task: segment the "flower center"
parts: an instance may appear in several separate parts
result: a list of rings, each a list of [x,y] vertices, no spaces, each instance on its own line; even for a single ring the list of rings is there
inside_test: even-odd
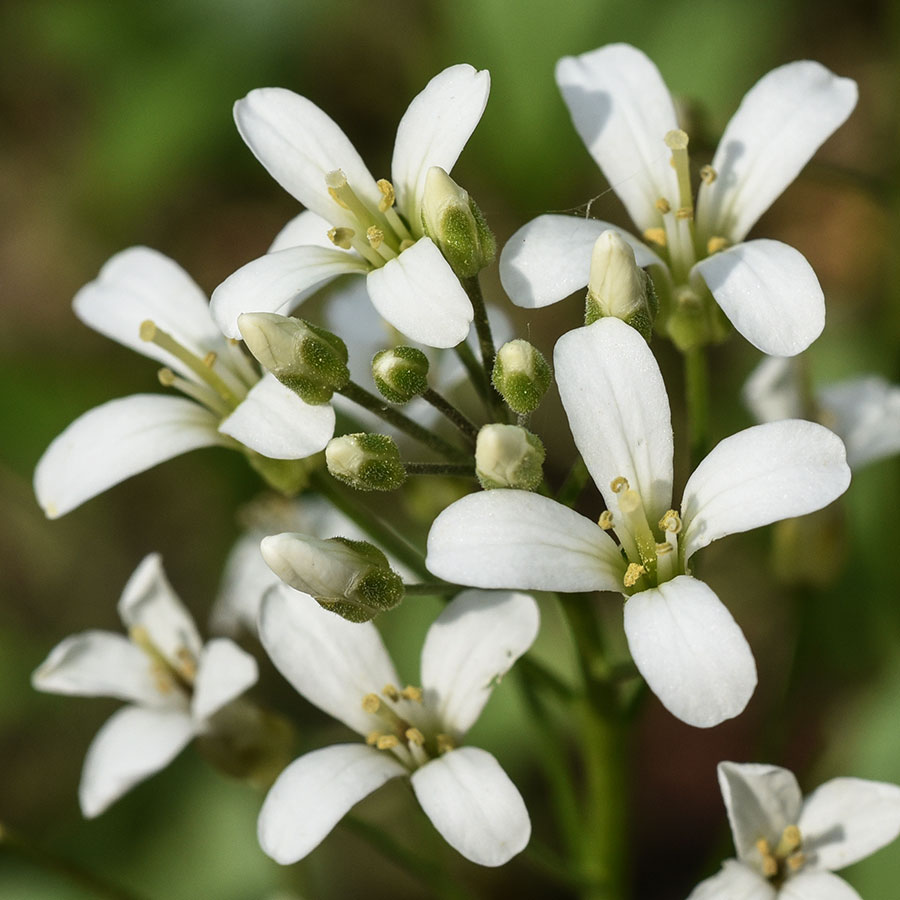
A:
[[[155,644],[146,628],[142,626],[133,626],[128,633],[132,642],[147,654],[151,662],[151,667],[156,687],[162,695],[169,695],[175,690],[189,697],[192,696],[198,663],[194,655],[187,647],[182,645],[177,649],[174,660],[167,657]]]
[[[771,882],[776,887],[780,887],[788,877],[794,874],[802,868],[806,860],[802,850],[802,838],[799,828],[795,825],[790,825],[785,828],[777,845],[773,848],[765,838],[760,838],[755,845],[760,857],[761,870],[765,878]]]

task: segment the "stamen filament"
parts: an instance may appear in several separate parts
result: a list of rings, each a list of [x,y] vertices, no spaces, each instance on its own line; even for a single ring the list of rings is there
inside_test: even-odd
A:
[[[157,372],[161,386],[174,388],[192,399],[205,406],[217,415],[223,418],[228,416],[231,410],[213,390],[205,385],[201,385],[178,376],[169,367],[163,367]]]
[[[259,381],[260,377],[259,371],[255,369],[248,356],[243,350],[241,341],[233,339],[229,339],[226,343],[227,351],[231,360],[233,368],[237,376],[244,380],[247,389],[252,387]]]

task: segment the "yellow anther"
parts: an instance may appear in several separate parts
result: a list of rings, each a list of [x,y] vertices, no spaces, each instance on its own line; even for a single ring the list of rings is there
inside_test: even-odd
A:
[[[711,255],[726,249],[730,243],[727,238],[720,236],[713,236],[708,239],[707,244],[707,251],[708,255]]]
[[[383,736],[380,732],[376,731],[372,731],[367,735],[366,740],[366,744],[370,746],[376,745],[377,741]]]
[[[368,228],[366,233],[368,242],[371,247],[376,250],[380,247],[384,240],[384,232],[378,226],[373,225]]]
[[[598,520],[598,525],[605,531],[613,530],[614,524],[612,511],[604,510],[601,514]]]
[[[405,735],[407,741],[418,746],[423,746],[425,742],[424,736],[420,730],[414,727],[412,727],[406,730]]]
[[[184,679],[190,683],[194,681],[197,671],[197,661],[191,652],[186,647],[179,647],[176,653],[177,667],[177,671]]]
[[[686,150],[689,143],[689,137],[686,132],[680,129],[676,129],[668,131],[664,138],[665,143],[668,148],[674,151]]]
[[[658,246],[665,247],[667,242],[666,234],[664,229],[660,227],[652,227],[644,230],[643,233],[645,240]]]
[[[693,207],[687,207],[682,207],[675,211],[675,215],[676,219],[683,220],[693,220]]]
[[[623,582],[625,587],[633,587],[646,571],[645,567],[643,565],[631,562],[628,566],[624,575]]]
[[[355,234],[352,228],[345,227],[333,227],[327,233],[329,240],[336,246],[342,249],[348,250],[352,246],[351,241]]]
[[[700,171],[700,177],[703,182],[707,184],[712,184],[718,176],[716,171],[712,166],[707,164],[702,167]]]
[[[617,476],[610,484],[610,489],[617,494],[623,491],[627,491],[629,488],[629,482],[624,476]]]
[[[157,373],[160,384],[165,387],[170,387],[174,385],[176,380],[176,375],[169,367],[163,367]]]
[[[666,556],[666,555],[675,551],[672,545],[666,542],[656,544],[656,552],[658,557]]]
[[[214,351],[210,351],[204,356],[203,361],[204,365],[208,368],[212,368],[217,360],[217,353]]]
[[[423,691],[421,687],[408,685],[400,692],[400,696],[405,699],[421,703],[423,698]]]
[[[142,322],[139,327],[139,336],[141,340],[148,342],[153,341],[156,336],[158,330],[156,324],[151,320],[147,319]]]
[[[395,702],[400,698],[400,693],[394,684],[386,684],[382,689],[382,695],[389,700]]]
[[[682,521],[678,512],[673,509],[669,509],[659,521],[658,525],[660,529],[677,535],[682,531]]]
[[[806,861],[806,857],[801,853],[795,853],[787,858],[786,863],[792,872],[797,872],[802,868]]]
[[[375,693],[370,693],[365,695],[362,701],[362,707],[366,712],[375,713],[381,708],[381,700]]]
[[[375,745],[377,750],[389,750],[398,746],[400,742],[398,738],[394,735],[381,735],[376,741]]]
[[[756,841],[755,846],[761,858],[762,867],[763,873],[766,878],[771,878],[778,874],[778,864],[766,839],[761,838]]]
[[[664,215],[671,211],[671,205],[667,199],[661,197],[656,201],[655,205],[658,211]]]
[[[789,825],[784,830],[775,851],[775,855],[782,858],[787,857],[794,853],[801,845],[802,841],[800,830],[796,825]]]
[[[392,183],[386,179],[379,179],[376,184],[383,196],[379,203],[379,210],[384,213],[393,206],[395,202],[395,193]]]
[[[442,754],[455,749],[455,744],[452,738],[448,735],[444,733],[440,733],[436,735],[436,745],[438,753]]]
[[[170,672],[167,667],[155,659],[152,665],[152,672],[154,684],[157,689],[160,693],[166,694],[172,691],[176,685]]]

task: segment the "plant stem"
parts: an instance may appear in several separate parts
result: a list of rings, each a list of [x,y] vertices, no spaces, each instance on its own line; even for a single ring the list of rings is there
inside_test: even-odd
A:
[[[582,491],[590,479],[590,474],[580,455],[579,455],[558,491],[555,499],[563,505],[571,507],[575,505]]]
[[[465,368],[472,382],[480,397],[484,400],[486,405],[488,402],[488,393],[489,383],[485,381],[485,375],[483,370],[479,364],[468,342],[464,341],[455,347],[455,352]]]
[[[467,589],[463,586],[444,582],[421,582],[423,583],[409,584],[404,585],[405,594],[408,596],[432,596],[451,595]]]
[[[438,463],[416,462],[403,462],[404,466],[408,475],[446,475],[462,477],[475,477],[474,463]]]
[[[496,351],[478,276],[476,275],[469,278],[461,279],[461,283],[471,302],[474,310],[474,322],[479,342],[485,379],[487,386],[487,402],[495,421],[506,421],[505,407],[501,397],[493,387],[492,378]]]
[[[707,453],[709,439],[709,382],[708,363],[705,347],[695,347],[684,352],[686,401],[690,442],[690,461],[692,470]]]
[[[435,390],[429,388],[421,395],[424,400],[429,403],[455,425],[470,442],[474,442],[478,434],[478,428],[460,411]]]

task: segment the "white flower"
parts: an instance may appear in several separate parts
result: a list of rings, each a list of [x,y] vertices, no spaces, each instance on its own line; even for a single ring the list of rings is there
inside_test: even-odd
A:
[[[845,442],[848,463],[854,471],[868,464],[900,453],[900,387],[878,376],[864,375],[822,387],[807,398],[801,372],[794,360],[774,357],[762,360],[744,385],[743,396],[746,404],[757,420],[765,422],[791,417],[814,417],[832,429]]]
[[[721,871],[696,887],[688,900],[860,900],[859,894],[842,879],[831,873],[863,859],[895,839],[900,833],[900,786],[852,778],[837,778],[825,783],[804,799],[791,771],[771,765],[723,762],[718,765],[718,776],[738,857],[725,862]]]
[[[101,333],[163,364],[160,381],[183,392],[187,397],[140,394],[112,400],[81,415],[50,444],[35,469],[34,488],[39,502],[50,519],[59,517],[125,479],[187,451],[211,445],[245,448],[273,459],[301,459],[322,450],[333,434],[335,418],[330,405],[310,406],[268,374],[262,378],[239,347],[224,338],[211,317],[207,298],[184,270],[166,256],[145,247],[133,247],[114,256],[103,266],[98,278],[81,289],[72,303],[80,320]]]
[[[647,243],[606,222],[558,215],[543,215],[524,226],[506,243],[499,267],[505,289],[517,305],[534,308],[556,302],[587,284],[593,243],[604,230],[615,230],[633,246],[639,267],[651,267],[664,308],[668,297],[671,311],[699,309],[709,291],[737,331],[766,354],[786,356],[800,352],[818,336],[824,325],[824,299],[814,272],[799,251],[775,240],[744,240],[749,230],[856,105],[857,91],[854,81],[837,77],[815,61],[801,61],[784,65],[767,74],[748,92],[726,129],[710,167],[704,170],[694,215],[686,134],[679,130],[673,101],[655,65],[641,51],[622,43],[558,61],[555,75],[578,132]]]
[[[263,850],[280,864],[293,863],[310,853],[357,802],[393,777],[408,776],[419,803],[443,837],[465,857],[482,865],[498,867],[524,848],[530,836],[530,821],[520,794],[490,752],[460,744],[499,680],[534,641],[540,624],[534,599],[522,594],[467,591],[456,597],[429,628],[421,655],[421,687],[397,688],[401,683],[374,624],[353,624],[321,608],[312,598],[282,585],[268,592],[261,609],[259,627],[262,643],[277,667],[302,696],[367,739],[365,743],[344,743],[314,751],[295,760],[275,782],[260,812],[258,835]]]
[[[689,724],[707,728],[742,712],[757,682],[754,660],[743,634],[712,589],[689,574],[692,554],[719,538],[822,508],[846,490],[850,477],[840,440],[824,427],[809,422],[787,421],[755,426],[723,440],[698,466],[685,486],[680,512],[672,509],[673,441],[668,400],[660,372],[647,344],[634,329],[613,317],[565,334],[556,345],[554,370],[575,442],[608,508],[597,524],[549,498],[523,491],[495,490],[468,495],[437,517],[429,533],[426,566],[438,577],[479,587],[570,591],[617,591],[626,594],[624,625],[632,657],[649,686],[671,712]]]
[[[78,795],[84,816],[94,818],[135,785],[165,767],[193,738],[207,731],[210,718],[257,681],[257,662],[229,639],[221,638],[202,643],[194,622],[165,577],[159,555],[151,554],[142,561],[126,585],[117,608],[131,638],[105,631],[87,631],[68,637],[55,647],[31,678],[34,688],[53,693],[87,696],[107,696],[129,701],[129,705],[115,713],[98,732],[87,753]]]
[[[452,347],[466,338],[473,315],[471,302],[433,240],[423,235],[422,210],[426,175],[434,165],[449,172],[483,113],[489,90],[489,74],[464,64],[452,66],[433,78],[407,109],[398,128],[392,163],[392,181],[375,180],[340,127],[308,99],[281,88],[256,89],[235,104],[235,119],[242,137],[271,175],[307,209],[286,227],[268,254],[242,267],[215,290],[212,299],[212,313],[226,335],[238,337],[237,317],[244,312],[287,312],[326,281],[342,273],[366,274],[367,293],[380,315],[410,339],[435,347]]]

